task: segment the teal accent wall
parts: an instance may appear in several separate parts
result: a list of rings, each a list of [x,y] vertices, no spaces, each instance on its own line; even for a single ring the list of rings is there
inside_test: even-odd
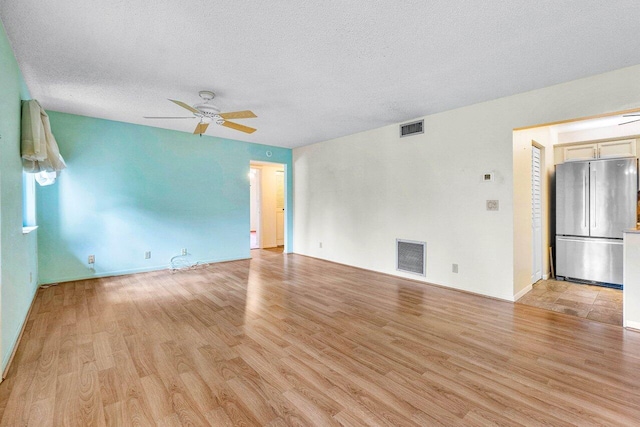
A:
[[[29,99],[28,91],[11,48],[3,26],[0,21],[0,323],[0,349],[2,360],[2,370],[7,365],[37,288],[37,246],[36,231],[22,235],[23,218],[23,182],[20,152],[20,133],[21,99]]]
[[[251,160],[285,163],[287,180],[287,222],[286,249],[292,251],[292,153],[290,149],[255,144],[207,136],[201,137],[186,133],[49,111],[53,132],[68,167],[53,186],[37,187],[38,251],[40,283],[49,283],[167,268],[171,258],[186,248],[196,262],[214,262],[250,258],[249,168]],[[88,268],[87,257],[95,254],[95,271]],[[145,251],[151,251],[151,259],[144,260]]]

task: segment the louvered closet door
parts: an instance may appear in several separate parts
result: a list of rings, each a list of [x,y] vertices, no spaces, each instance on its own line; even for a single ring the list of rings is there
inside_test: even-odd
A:
[[[540,149],[534,146],[532,148],[532,174],[531,176],[532,188],[532,270],[531,283],[535,283],[542,278],[542,219],[541,196],[541,168]]]

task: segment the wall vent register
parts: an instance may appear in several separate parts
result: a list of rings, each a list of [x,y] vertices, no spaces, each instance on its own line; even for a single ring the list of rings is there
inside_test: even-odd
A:
[[[400,271],[426,276],[426,242],[422,242],[396,239],[396,267],[398,271]]]
[[[404,137],[424,133],[424,127],[423,129],[424,120],[413,122],[401,125],[400,128],[400,137]]]

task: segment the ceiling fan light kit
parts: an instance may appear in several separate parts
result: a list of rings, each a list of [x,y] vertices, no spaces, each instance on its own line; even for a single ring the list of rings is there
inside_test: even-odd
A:
[[[146,119],[180,119],[195,118],[200,120],[193,133],[201,135],[205,133],[210,123],[212,123],[250,134],[256,131],[256,129],[233,122],[228,121],[228,119],[236,119],[253,118],[257,117],[254,113],[248,110],[233,112],[221,113],[219,108],[209,102],[215,98],[215,92],[204,90],[198,93],[203,102],[192,106],[181,101],[170,99],[168,100],[189,111],[194,115],[183,117],[151,117],[145,116]]]

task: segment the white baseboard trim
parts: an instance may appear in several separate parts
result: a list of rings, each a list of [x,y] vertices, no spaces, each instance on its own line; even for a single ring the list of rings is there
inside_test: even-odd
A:
[[[46,278],[40,281],[40,285],[69,282],[70,281],[87,280],[91,279],[108,277],[132,274],[170,269],[170,265],[160,265],[158,266],[120,270],[107,271],[98,273],[82,275],[65,276],[57,278]],[[240,257],[222,258],[202,259],[195,261],[198,265],[242,260],[249,259],[251,257],[242,256]]]
[[[544,280],[548,280],[550,277],[550,273],[545,273],[547,274],[543,274],[542,279]]]
[[[15,355],[23,335],[27,322],[32,311],[37,294],[38,290],[37,286],[34,290],[29,308],[20,328],[17,335],[13,341],[13,346],[8,358],[5,362],[3,359],[4,369],[2,370],[2,374],[0,378],[1,383],[7,375],[10,367]]]
[[[502,295],[486,294],[452,285],[448,285],[437,283],[430,281],[425,278],[421,279],[416,278],[416,276],[409,273],[403,273],[391,272],[362,267],[355,265],[340,262],[330,259],[304,253],[294,251],[290,253],[335,264],[346,266],[365,271],[372,272],[391,277],[403,279],[422,284],[442,288],[474,295],[512,303],[514,302],[512,295]]]
[[[630,321],[625,321],[625,328],[627,328],[635,330],[640,331],[640,322]]]
[[[515,302],[527,293],[532,289],[532,285],[530,284],[518,292],[513,296],[513,301]]]

